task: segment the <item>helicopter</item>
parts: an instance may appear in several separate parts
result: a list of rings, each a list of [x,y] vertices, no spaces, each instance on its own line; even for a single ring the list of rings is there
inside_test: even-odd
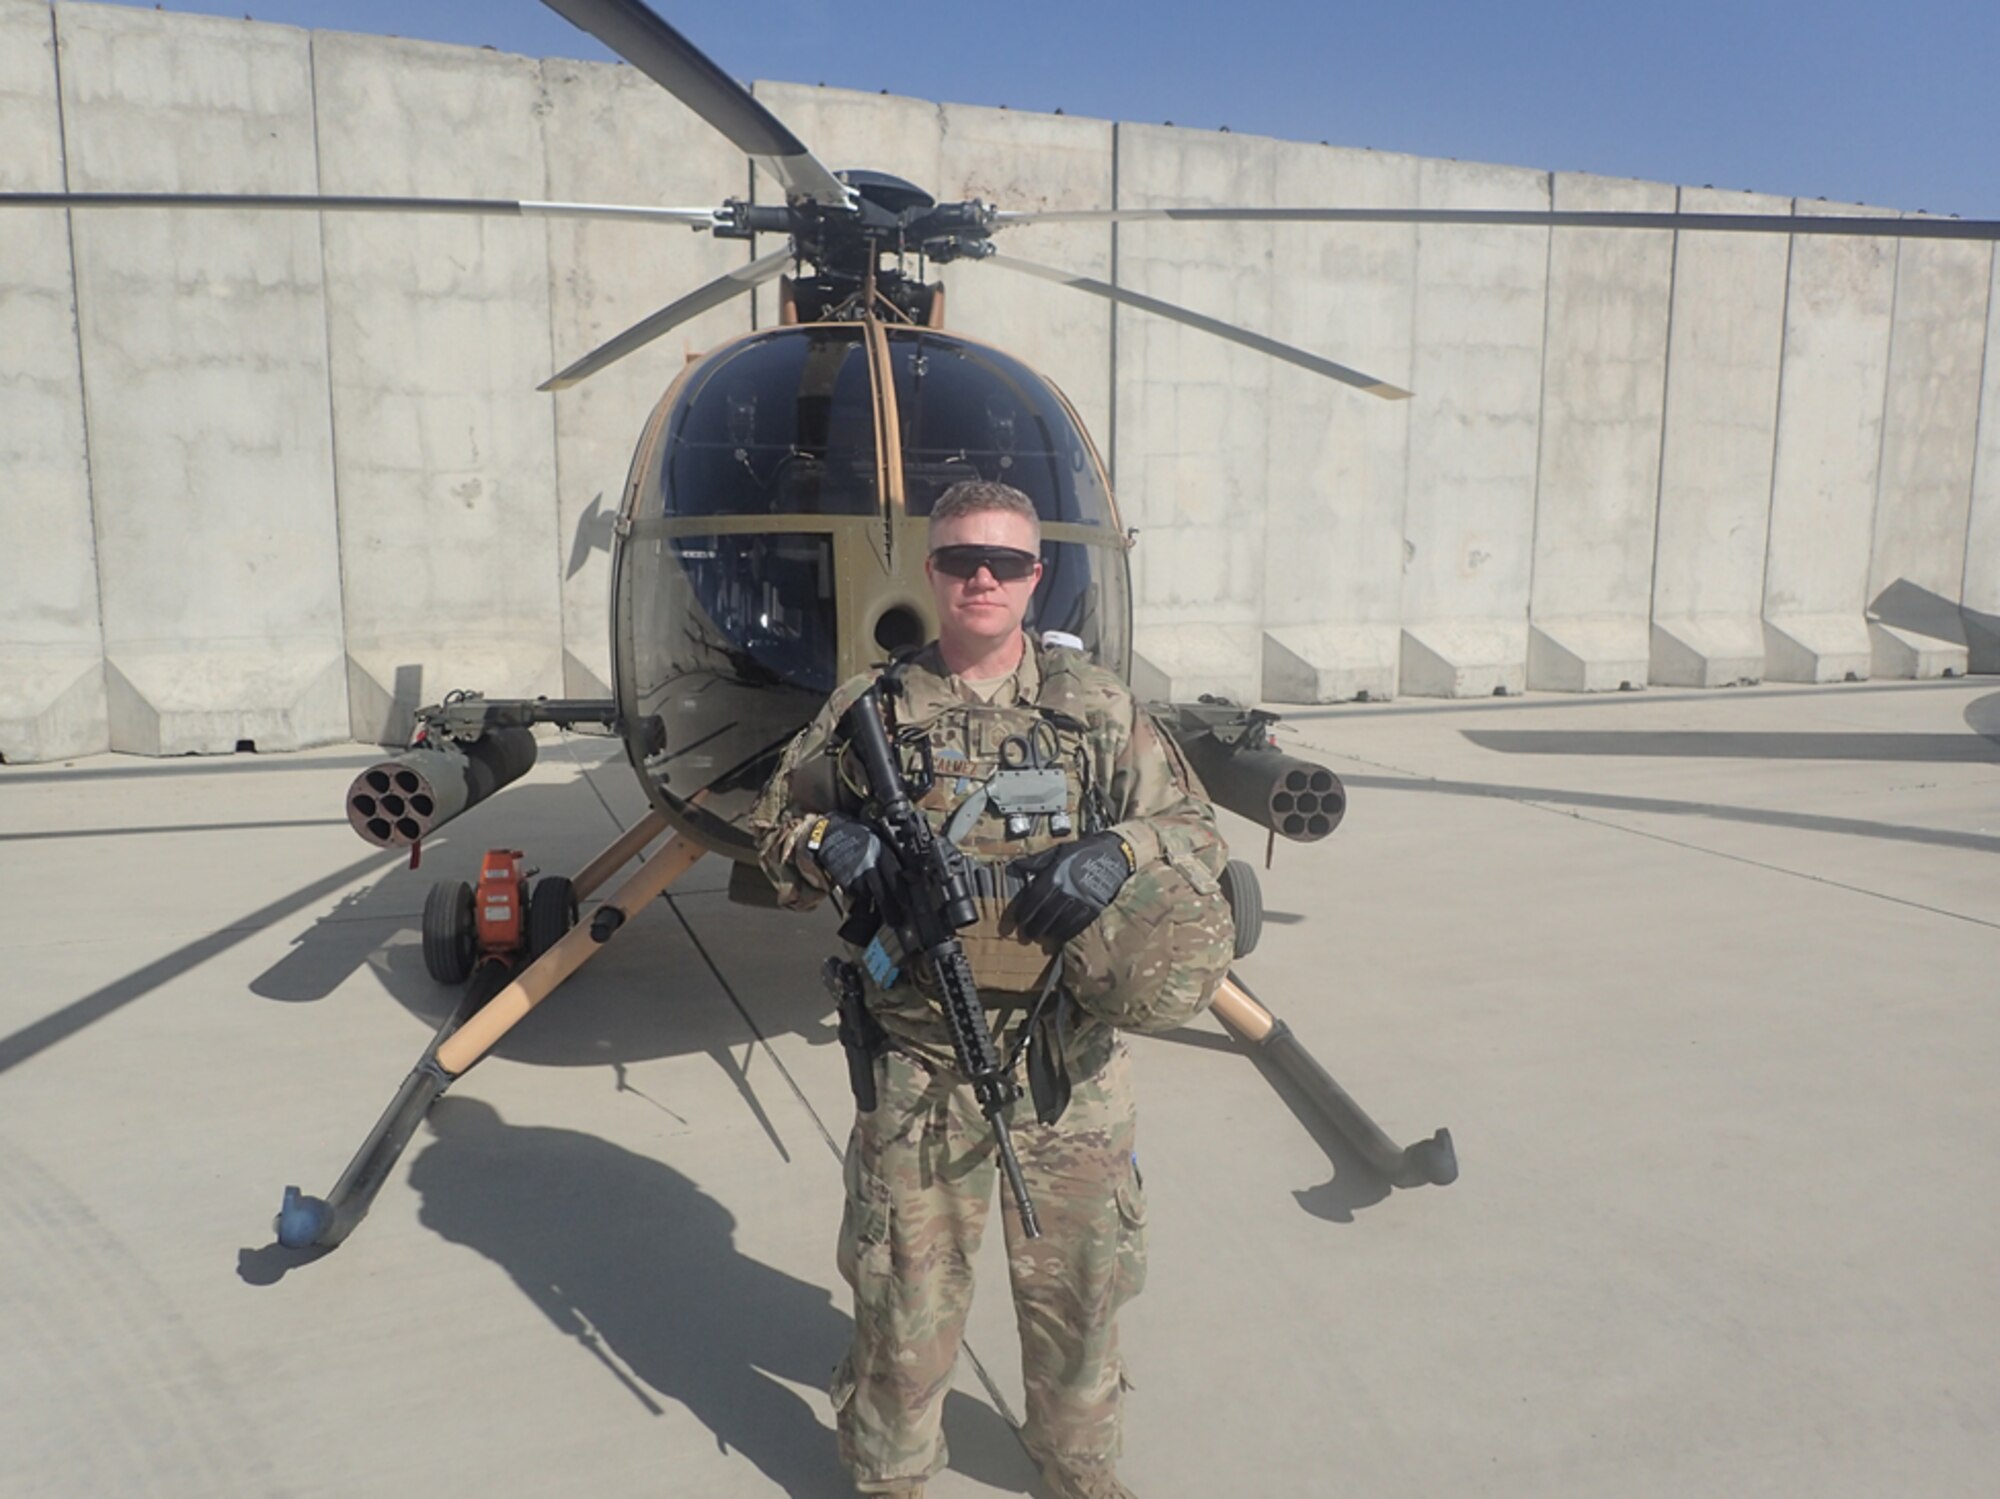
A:
[[[1325,207],[1011,210],[980,201],[940,202],[920,185],[880,171],[831,171],[766,107],[639,0],[544,0],[693,110],[779,187],[785,201],[684,208],[498,200],[98,193],[6,194],[0,206],[157,207],[598,217],[687,226],[729,241],[780,235],[784,245],[701,285],[569,364],[541,388],[564,391],[713,308],[775,283],[778,325],[728,341],[688,365],[660,397],[636,447],[612,533],[612,698],[511,700],[459,694],[421,710],[415,744],[359,775],[346,801],[350,821],[370,843],[410,848],[527,772],[537,724],[597,724],[619,735],[652,811],[576,876],[527,881],[518,861],[489,857],[478,887],[441,881],[426,904],[425,959],[435,978],[462,980],[486,951],[523,963],[508,985],[446,1021],[327,1199],[288,1189],[277,1232],[288,1248],[334,1247],[355,1227],[433,1100],[694,861],[712,851],[733,860],[732,894],[755,903],[762,883],[742,820],[783,747],[840,681],[930,636],[934,622],[923,577],[924,527],[936,496],[958,478],[1000,478],[1030,494],[1043,520],[1045,570],[1030,621],[1044,636],[1065,636],[1129,680],[1132,657],[1130,546],[1102,461],[1074,408],[1049,381],[1011,354],[952,329],[929,268],[961,262],[1038,278],[1235,342],[1381,400],[1408,400],[1411,392],[1328,358],[1125,287],[998,252],[1009,228],[1051,222],[1419,223],[1995,238],[1995,225],[1951,220]],[[1164,705],[1159,714],[1216,801],[1281,836],[1313,842],[1338,825],[1345,796],[1331,770],[1280,753],[1269,737],[1270,716],[1219,703]],[[1403,1149],[1383,1135],[1270,1012],[1232,977],[1216,1000],[1222,1022],[1288,1072],[1370,1162],[1395,1181],[1447,1183],[1458,1169],[1447,1131]],[[1255,875],[1231,868],[1239,924],[1254,943]],[[580,922],[581,905],[658,838],[666,840]],[[483,933],[485,911],[508,912]]]

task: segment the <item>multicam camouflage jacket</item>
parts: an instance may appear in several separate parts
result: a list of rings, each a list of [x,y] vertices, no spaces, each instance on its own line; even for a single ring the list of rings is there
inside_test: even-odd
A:
[[[1160,913],[1174,890],[1212,897],[1227,942],[1227,912],[1216,892],[1227,855],[1205,795],[1177,749],[1117,678],[1080,652],[1031,640],[1020,664],[989,701],[946,671],[934,644],[905,665],[893,707],[901,734],[920,732],[930,747],[935,782],[916,802],[939,835],[947,837],[973,860],[981,921],[961,934],[988,1007],[1015,1010],[1031,998],[1054,953],[1006,932],[1000,917],[1019,882],[1009,882],[1007,863],[1092,831],[1112,828],[1132,847],[1137,871],[1112,907],[1126,920],[1100,922],[1085,947],[1096,953],[1106,942],[1161,946]],[[877,678],[869,674],[843,684],[786,751],[748,821],[782,906],[807,909],[823,895],[817,870],[793,858],[815,814],[832,811],[860,814],[864,784],[835,731],[848,708]],[[901,972],[886,989],[869,979],[868,1006],[892,1036],[934,1059],[950,1057],[950,1042],[941,1014],[914,976]],[[1067,787],[1062,814],[1009,818],[987,794],[996,772],[1021,762],[1024,747],[1033,762],[1062,770]],[[1102,1015],[1118,1016],[1116,1004],[1087,1006],[1064,1046],[1082,1072],[1110,1040]],[[1170,960],[1162,949],[1147,967]]]

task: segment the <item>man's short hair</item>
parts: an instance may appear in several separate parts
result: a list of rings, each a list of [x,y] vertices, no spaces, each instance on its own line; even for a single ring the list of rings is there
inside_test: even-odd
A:
[[[1040,520],[1033,501],[1019,489],[1001,482],[980,479],[959,481],[951,485],[940,495],[930,514],[928,535],[934,536],[939,525],[976,512],[993,511],[1015,514],[1029,521],[1034,527],[1038,545],[1040,534]]]

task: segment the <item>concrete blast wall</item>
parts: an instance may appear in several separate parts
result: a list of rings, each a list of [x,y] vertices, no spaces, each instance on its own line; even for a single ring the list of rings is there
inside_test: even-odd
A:
[[[47,760],[108,744],[105,672],[68,222],[61,214],[0,215],[0,451],[0,701],[0,756],[17,761]],[[0,7],[0,140],[0,191],[63,190],[65,182],[51,13],[41,4]]]
[[[1296,701],[2000,671],[2000,380],[1991,246],[1866,239],[1445,226],[1045,225],[1007,233],[1005,251],[1148,293],[1324,354],[1416,393],[1387,403],[1150,315],[974,262],[943,271],[952,325],[1020,353],[1065,389],[1104,454],[1139,543],[1132,560],[1141,689]],[[22,210],[0,214],[0,758],[36,761],[109,748],[160,754],[402,737],[414,706],[461,686],[499,695],[606,695],[610,528],[640,426],[686,356],[775,317],[769,292],[716,310],[568,393],[539,395],[540,380],[689,287],[743,263],[751,247],[681,231],[599,222],[281,214]],[[99,5],[0,0],[0,188],[436,195],[680,204],[771,192],[718,136],[633,69]],[[831,165],[865,165],[1010,207],[1328,204],[1828,213],[1834,205],[766,83],[756,90]]]

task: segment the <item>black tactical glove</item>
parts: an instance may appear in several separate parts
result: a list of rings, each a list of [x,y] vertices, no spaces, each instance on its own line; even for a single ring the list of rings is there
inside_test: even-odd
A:
[[[1030,881],[1009,906],[1007,915],[1018,932],[1029,939],[1065,943],[1086,929],[1109,905],[1135,869],[1135,856],[1129,844],[1118,834],[1107,830],[1011,863],[1012,872]]]
[[[838,814],[818,816],[809,827],[801,846],[800,857],[812,861],[840,893],[849,894],[882,862],[885,847],[876,832],[864,822]]]

